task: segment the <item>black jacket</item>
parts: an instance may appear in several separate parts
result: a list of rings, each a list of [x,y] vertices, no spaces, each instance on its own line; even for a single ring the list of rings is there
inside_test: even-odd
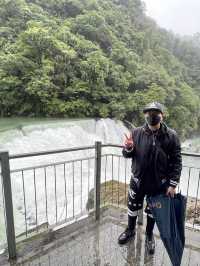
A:
[[[123,148],[122,153],[125,158],[132,158],[132,172],[135,178],[139,178],[141,181],[147,173],[148,169],[148,163],[151,161],[153,164],[157,186],[160,187],[163,182],[163,179],[167,179],[168,185],[175,187],[179,182],[182,168],[182,164],[181,147],[179,139],[175,131],[167,126],[162,122],[160,127],[158,131],[157,130],[157,135],[153,134],[147,124],[136,128],[132,130],[132,135],[135,145],[132,151]],[[153,151],[154,155],[152,160],[154,161],[150,160]]]

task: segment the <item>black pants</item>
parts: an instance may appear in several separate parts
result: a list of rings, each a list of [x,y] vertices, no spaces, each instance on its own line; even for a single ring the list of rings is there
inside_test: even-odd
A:
[[[143,204],[145,196],[148,197],[152,194],[144,188],[143,184],[141,183],[139,179],[135,178],[132,176],[130,180],[130,182],[128,194],[128,199],[127,203],[128,209],[128,215],[132,217],[134,217],[138,215],[138,211],[142,209],[143,209]],[[166,192],[166,187],[165,182],[162,187],[159,189],[158,189],[156,194],[161,194]],[[145,210],[145,213],[151,217],[153,218],[152,213],[147,203]],[[155,196],[155,191],[154,194]]]

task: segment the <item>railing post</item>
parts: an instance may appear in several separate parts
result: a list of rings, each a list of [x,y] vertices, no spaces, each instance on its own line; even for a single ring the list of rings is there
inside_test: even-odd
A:
[[[15,237],[14,218],[13,211],[12,192],[11,186],[10,169],[9,158],[9,154],[7,151],[3,151],[1,152],[0,153],[1,169],[2,177],[2,182],[4,194],[5,208],[6,229],[7,241],[8,247],[9,259],[15,259],[16,257],[16,242]]]
[[[95,219],[98,220],[99,220],[100,216],[100,195],[101,177],[101,143],[100,141],[96,141],[95,144],[95,171],[94,188],[94,195]]]
[[[143,209],[141,209],[140,211],[139,209],[138,216],[138,223],[139,225],[143,225]]]

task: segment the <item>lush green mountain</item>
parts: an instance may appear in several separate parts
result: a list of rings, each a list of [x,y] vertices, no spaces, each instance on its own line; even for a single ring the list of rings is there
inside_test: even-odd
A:
[[[167,123],[184,136],[200,127],[200,46],[199,37],[182,39],[158,27],[154,21],[145,16],[143,4],[140,0],[22,0],[0,0],[0,104],[1,116],[37,116],[82,117],[115,117],[128,120],[138,124],[143,122],[141,111],[142,106],[149,101],[157,100],[166,105]]]

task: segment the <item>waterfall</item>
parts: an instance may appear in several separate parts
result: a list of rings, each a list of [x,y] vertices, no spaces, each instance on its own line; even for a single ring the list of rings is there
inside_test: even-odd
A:
[[[122,144],[124,137],[124,133],[128,133],[128,129],[124,126],[122,122],[109,119],[87,119],[89,120],[63,121],[32,125],[22,126],[4,133],[0,135],[1,143],[1,149],[8,150],[10,154],[15,154],[28,153],[84,146],[94,145],[95,141],[100,141],[104,143]],[[26,230],[25,227],[24,215],[26,211],[26,221],[30,229],[36,222],[35,207],[34,174],[32,170],[23,172],[26,202],[26,210],[24,205],[24,197],[22,191],[23,184],[22,181],[22,172],[15,172],[11,174],[15,224],[17,235]],[[57,154],[10,160],[10,168],[13,170],[30,167],[36,167],[40,165],[66,161],[94,156],[94,150],[79,151]],[[67,180],[67,197],[68,215],[72,217],[72,207],[74,203],[75,215],[80,209],[80,162],[75,164],[74,175],[74,184],[75,202],[73,203],[72,178],[73,172],[72,165],[66,164]],[[46,222],[44,189],[45,185],[44,168],[36,168],[35,173],[36,177],[37,199],[37,212],[39,225]],[[55,194],[54,196],[55,186],[54,174],[55,169],[51,167],[46,168],[47,180],[47,192],[48,210],[49,216],[47,222],[51,224],[55,223],[55,212],[51,213],[51,209],[55,209]],[[82,192],[83,196],[82,200],[83,208],[85,208],[88,197],[88,182],[90,191],[94,185],[94,161],[91,159],[89,167],[87,162],[83,160],[82,167],[83,175]],[[63,164],[56,166],[56,173],[57,179],[56,188],[58,196],[57,201],[57,216],[58,220],[64,218],[63,212],[66,202],[64,193]],[[117,148],[103,148],[102,153],[110,153],[121,154],[121,149]],[[107,165],[107,180],[111,179],[111,159]],[[3,217],[2,198],[2,194],[0,191],[0,218]],[[105,166],[105,157],[102,160],[102,173]],[[120,170],[120,179],[124,179],[124,172]],[[121,162],[121,169],[124,167],[124,162]],[[3,236],[0,229],[0,240]]]

